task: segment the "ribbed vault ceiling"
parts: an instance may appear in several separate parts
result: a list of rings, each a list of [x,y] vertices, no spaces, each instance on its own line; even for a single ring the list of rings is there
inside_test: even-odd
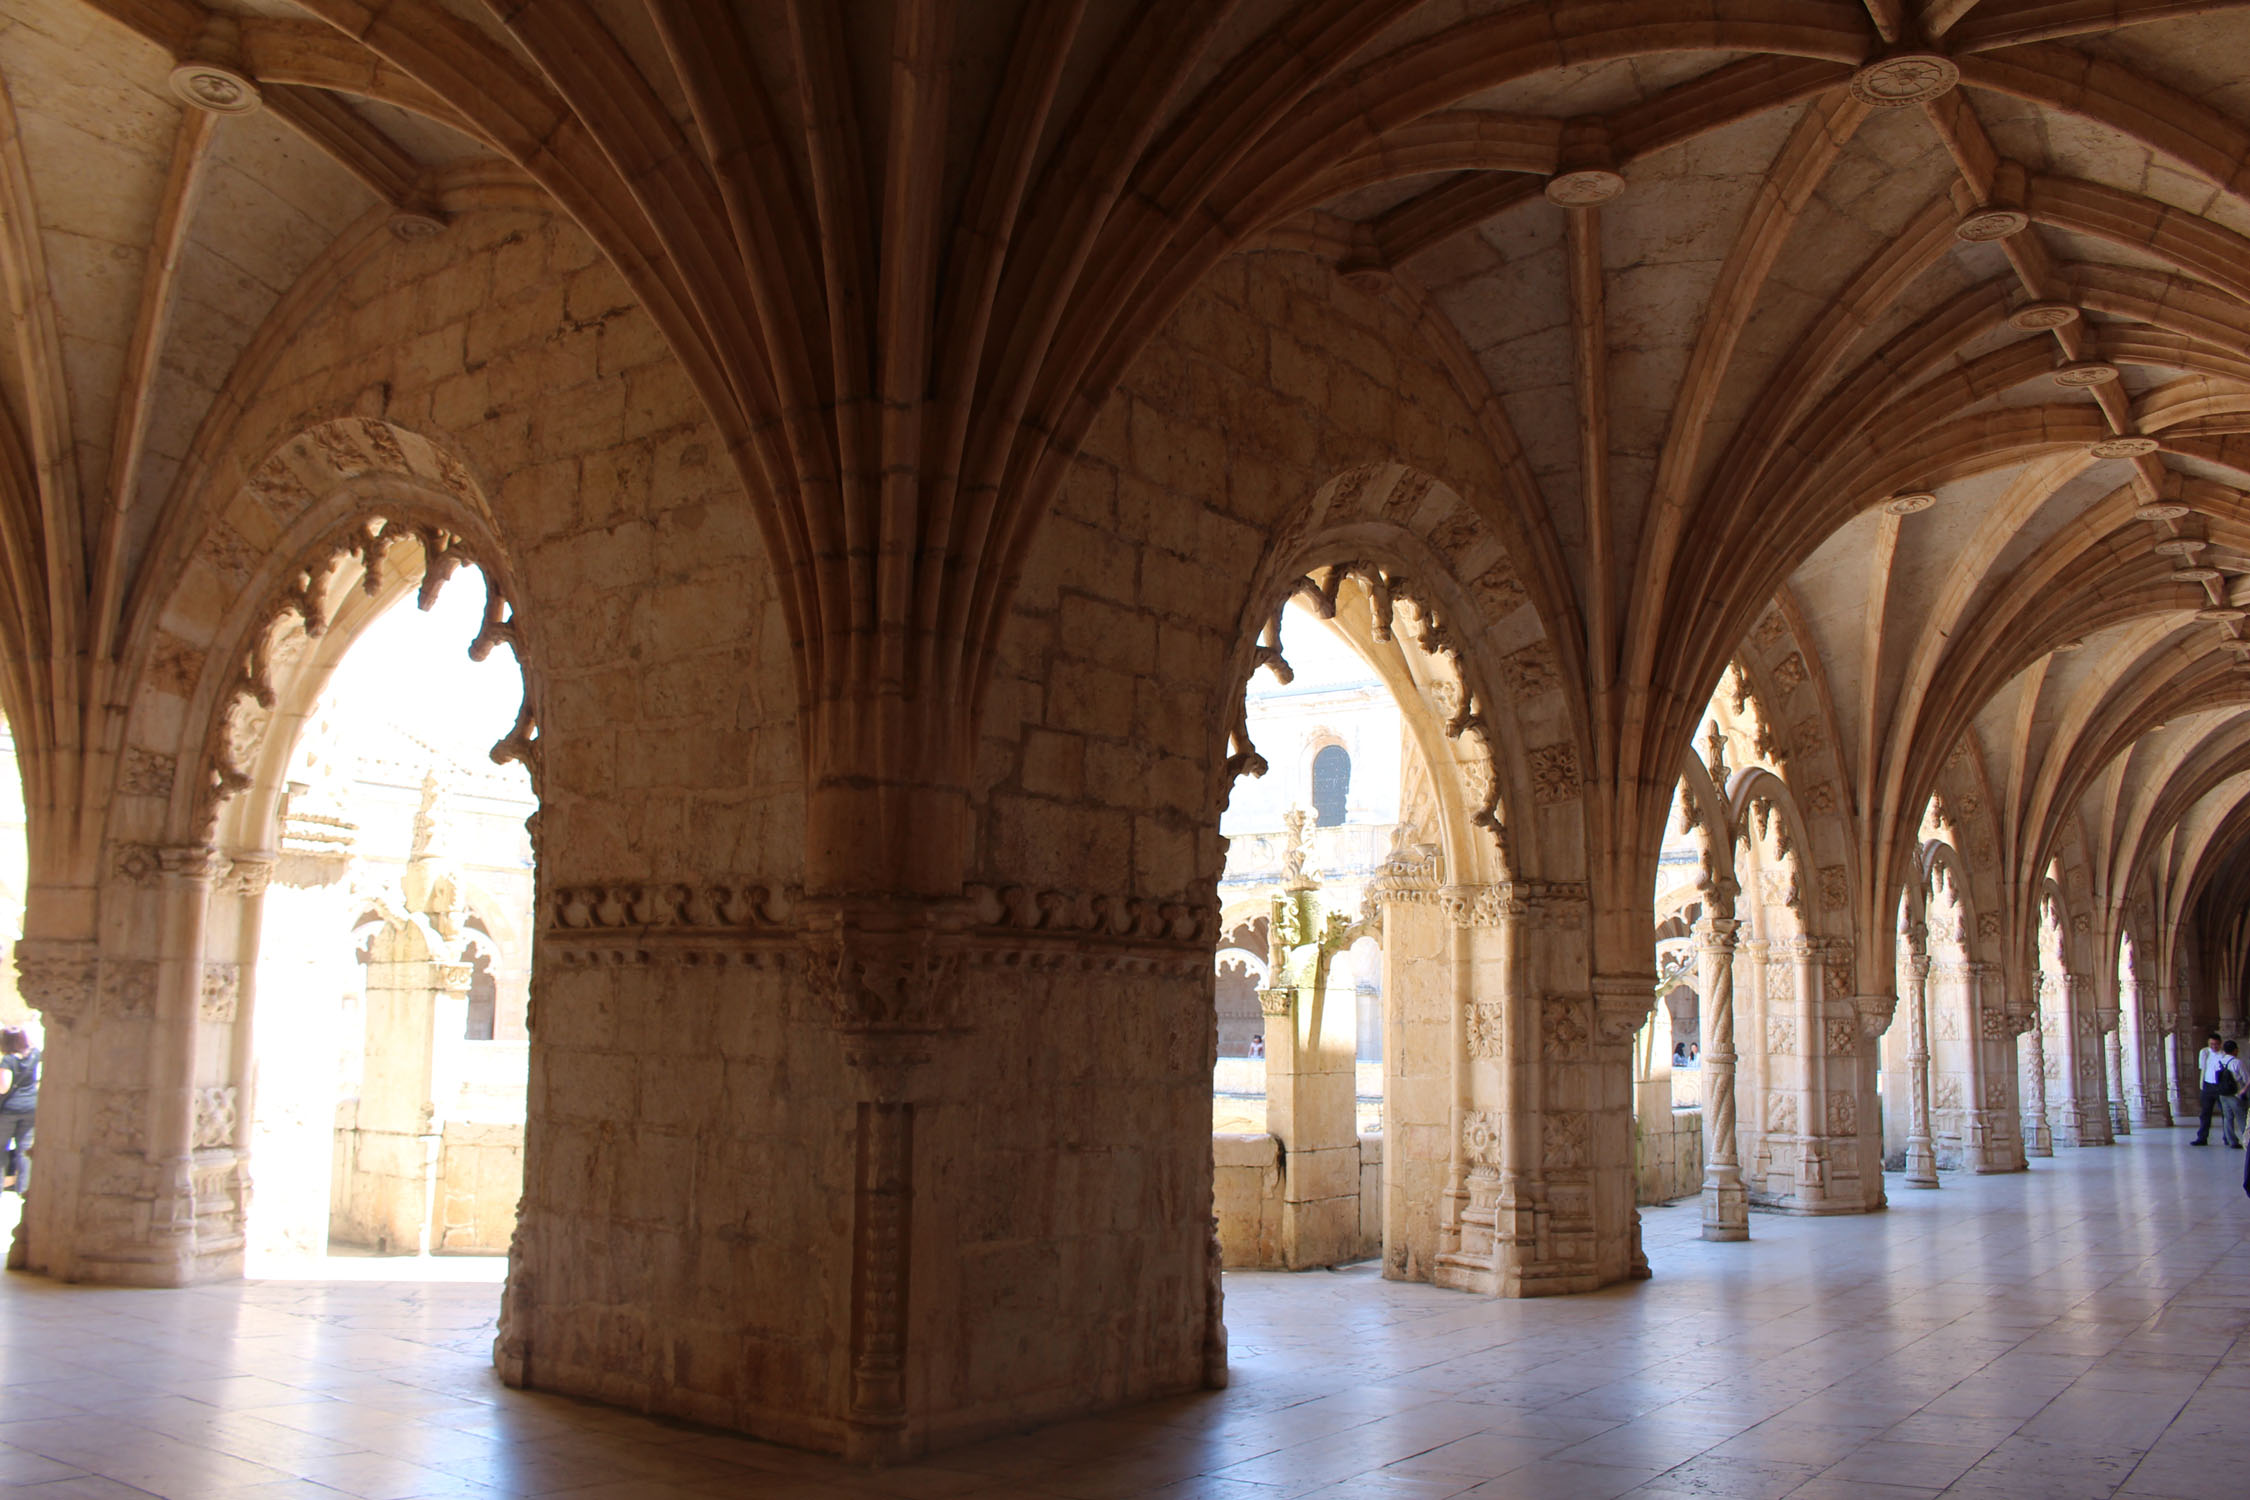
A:
[[[2136,889],[2178,914],[2207,887],[2240,907],[2250,890],[2244,602],[2250,569],[2250,6],[2129,0],[1718,0],[1709,4],[1048,3],[854,7],[690,0],[388,0],[0,0],[0,205],[15,341],[1,367],[13,632],[29,655],[102,652],[128,627],[198,440],[292,301],[321,295],[369,236],[440,232],[446,215],[505,194],[546,193],[627,261],[757,479],[760,422],[791,398],[743,372],[787,366],[788,302],[809,327],[840,272],[761,242],[760,223],[888,224],[881,191],[847,216],[809,140],[849,115],[875,185],[911,154],[935,195],[929,284],[969,274],[956,227],[972,220],[1013,234],[978,365],[937,337],[914,378],[994,396],[1023,387],[1027,430],[1068,433],[1205,264],[1276,233],[1328,247],[1350,276],[1423,302],[1493,394],[1524,459],[1526,526],[1553,539],[1542,604],[1581,641],[1597,769],[1664,788],[1718,674],[1777,594],[1805,624],[1872,866],[1910,847],[1941,765],[1967,738],[1985,766],[2013,887],[2026,891],[2067,843],[2112,904]],[[965,451],[1036,476],[1039,448],[1001,417],[966,417]],[[184,107],[174,85],[181,66],[249,84],[260,107],[238,114]],[[941,104],[907,118],[893,70],[907,54],[928,65]],[[808,340],[804,380],[853,398],[847,374]],[[1020,195],[994,197],[997,158],[1020,162]]]

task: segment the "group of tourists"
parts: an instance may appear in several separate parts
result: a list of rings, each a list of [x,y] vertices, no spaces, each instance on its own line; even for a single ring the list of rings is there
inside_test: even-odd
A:
[[[2214,1111],[2220,1115],[2223,1145],[2231,1149],[2242,1149],[2246,1102],[2250,1104],[2250,1072],[2246,1072],[2235,1041],[2222,1039],[2216,1032],[2209,1034],[2197,1060],[2200,1088],[2200,1112],[2198,1133],[2189,1144],[2197,1146],[2207,1145]]]

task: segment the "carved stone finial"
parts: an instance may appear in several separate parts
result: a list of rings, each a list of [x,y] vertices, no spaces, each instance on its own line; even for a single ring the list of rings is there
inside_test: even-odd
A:
[[[1730,774],[1727,758],[1725,737],[1714,719],[1707,729],[1705,758],[1707,768],[1713,782],[1723,790]]]
[[[1290,891],[1303,891],[1319,889],[1319,882],[1306,871],[1306,862],[1311,850],[1311,818],[1303,809],[1293,807],[1283,814],[1283,820],[1287,833],[1282,853],[1283,869],[1283,889]]]

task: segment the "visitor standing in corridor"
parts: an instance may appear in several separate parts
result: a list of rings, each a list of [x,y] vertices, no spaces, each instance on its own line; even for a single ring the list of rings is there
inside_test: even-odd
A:
[[[28,1035],[21,1027],[0,1027],[0,1080],[6,1084],[0,1095],[0,1169],[0,1190],[12,1190],[21,1195],[27,1192],[34,1128],[41,1052],[30,1044]]]
[[[2224,1055],[2221,1049],[2221,1038],[2216,1032],[2208,1033],[2204,1047],[2197,1053],[2197,1070],[2200,1108],[2198,1132],[2189,1144],[2199,1146],[2207,1145],[2212,1116],[2220,1101],[2218,1076]]]

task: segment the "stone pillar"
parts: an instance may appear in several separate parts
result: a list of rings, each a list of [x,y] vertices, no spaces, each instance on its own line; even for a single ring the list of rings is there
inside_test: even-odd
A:
[[[2121,1028],[2113,1024],[2104,1034],[2107,1070],[2109,1113],[2113,1138],[2130,1134],[2132,1126],[2128,1108]]]
[[[1359,1235],[1360,1160],[1356,1122],[1356,1002],[1349,982],[1330,990],[1331,958],[1344,947],[1341,920],[1325,912],[1314,884],[1307,879],[1276,895],[1269,927],[1274,982],[1258,996],[1265,1016],[1268,1130],[1281,1142],[1283,1177],[1280,1241],[1283,1264],[1292,1270],[1332,1265],[1356,1258]]]
[[[2135,981],[2121,996],[2122,1008],[2132,1027],[2127,1043],[2126,1065],[2128,1072],[2127,1102],[2135,1124],[2145,1129],[2169,1128],[2174,1124],[2170,1105],[2171,1094],[2165,1061],[2167,1038],[2161,1027],[2161,1012],[2154,995]]]
[[[1829,1197],[1829,1159],[1827,1138],[1822,958],[1825,948],[1820,939],[1799,937],[1776,945],[1788,966],[1788,999],[1779,1009],[1790,1017],[1789,1046],[1776,1047],[1769,1043],[1770,1066],[1795,1074],[1787,1085],[1778,1077],[1772,1085],[1777,1092],[1789,1085],[1796,1099],[1796,1130],[1792,1146],[1794,1187],[1787,1206],[1809,1212],[1826,1211]]]
[[[1909,940],[1908,977],[1908,1030],[1909,1114],[1905,1182],[1910,1187],[1934,1189],[1939,1186],[1935,1152],[1931,1135],[1927,995],[1931,962],[1924,951],[1918,930]]]
[[[1655,1004],[1653,967],[1640,973],[1593,975],[1593,1043],[1585,1179],[1592,1220],[1589,1255],[1601,1284],[1614,1279],[1613,1267],[1636,1279],[1651,1274],[1641,1246],[1633,1130],[1633,1041],[1646,1027]]]
[[[2053,1142],[2047,1110],[2045,1036],[2052,1003],[2036,1003],[2044,1000],[2045,979],[2043,974],[2034,972],[2032,982],[2036,1005],[2032,1025],[2023,1033],[2019,1044],[2024,1093],[2023,1137],[2026,1156],[2046,1158],[2053,1155]]]
[[[1440,897],[1460,930],[1463,1077],[1457,1150],[1468,1195],[1457,1245],[1440,1251],[1432,1278],[1436,1284],[1497,1295],[1536,1296],[1592,1290],[1635,1275],[1637,1225],[1631,1136],[1632,1044],[1653,1002],[1653,971],[1625,976],[1589,976],[1590,905],[1582,883],[1511,882],[1479,887],[1448,887]]]
[[[2000,972],[1997,965],[1976,960],[1967,965],[1971,1057],[1970,1086],[1965,1103],[1964,1164],[1972,1172],[1991,1173],[2021,1170],[2024,1165],[2017,1126],[2014,1070],[2016,1029],[1998,991]]]
[[[1696,927],[1705,1042],[1702,1055],[1704,1077],[1705,1173],[1702,1191],[1703,1239],[1718,1241],[1748,1240],[1747,1191],[1740,1164],[1736,1096],[1737,1058],[1734,1019],[1734,958],[1740,923],[1729,916],[1704,918]]]
[[[2064,1003],[2058,1025],[2067,1029],[2071,1039],[2065,1074],[2068,1089],[2066,1111],[2074,1128],[2074,1144],[2085,1146],[2113,1145],[2101,1032],[2089,976],[2074,970],[2063,975]]]

